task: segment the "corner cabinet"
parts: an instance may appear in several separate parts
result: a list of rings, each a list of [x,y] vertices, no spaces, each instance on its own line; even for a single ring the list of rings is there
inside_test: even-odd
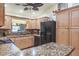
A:
[[[4,4],[2,3],[0,3],[0,26],[3,26],[4,24]]]
[[[74,51],[70,54],[74,56],[79,56],[79,45],[78,47],[79,43],[79,5],[74,7],[73,7],[62,10],[56,12],[56,18],[57,16],[56,20],[57,18],[56,27],[56,43],[60,45],[62,44],[66,45],[71,46],[74,48]]]

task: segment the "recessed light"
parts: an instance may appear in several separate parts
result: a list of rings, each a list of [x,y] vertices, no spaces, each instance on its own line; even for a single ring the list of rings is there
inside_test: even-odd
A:
[[[18,11],[21,13],[23,13],[23,10]]]
[[[35,12],[31,13],[34,15],[35,15]]]

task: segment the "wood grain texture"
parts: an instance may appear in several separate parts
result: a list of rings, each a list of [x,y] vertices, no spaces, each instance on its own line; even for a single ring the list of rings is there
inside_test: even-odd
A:
[[[70,13],[71,13],[71,20],[70,23],[71,21],[70,25],[71,27],[69,28],[79,28],[79,8],[74,8],[76,9],[72,9]]]
[[[4,24],[4,7],[2,3],[0,3],[0,26],[3,26]]]
[[[57,44],[62,45],[60,44],[69,45],[69,34],[67,33],[69,33],[68,29],[57,29],[56,32],[56,37],[57,41],[56,39]]]
[[[11,40],[15,42],[16,46],[21,49],[28,48],[28,47],[32,47],[34,44],[34,37],[32,36],[28,36],[30,37],[21,37],[11,38]]]
[[[79,43],[79,6],[75,6],[77,7],[70,8],[60,11],[56,13],[57,15],[57,19],[56,26],[57,24],[56,29],[56,43],[59,44],[67,44],[73,47],[74,48],[76,49],[72,52],[71,56],[72,55],[75,56],[79,56],[79,45],[78,47]],[[64,20],[64,21],[63,22],[63,20]],[[66,28],[67,28],[67,29],[66,30]]]
[[[69,26],[69,22],[68,24],[69,18],[69,11],[65,11],[58,13],[56,17],[57,19],[56,29],[57,28],[68,28]]]
[[[79,29],[71,29],[70,32],[70,37],[71,47],[72,45],[75,49],[72,53],[71,55],[76,56],[78,56],[79,54],[79,45],[78,47],[79,43]]]

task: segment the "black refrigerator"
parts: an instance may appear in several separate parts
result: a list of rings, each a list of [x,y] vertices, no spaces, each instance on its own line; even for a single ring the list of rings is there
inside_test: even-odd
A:
[[[41,27],[40,34],[41,40],[41,44],[43,44],[51,42],[56,42],[56,22],[54,21],[48,21],[46,22],[41,22]]]

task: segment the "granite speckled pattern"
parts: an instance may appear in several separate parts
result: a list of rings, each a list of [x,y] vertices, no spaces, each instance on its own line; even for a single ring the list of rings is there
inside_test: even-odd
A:
[[[31,48],[26,49],[22,51],[25,57],[26,56],[65,56],[69,54],[72,50],[72,47],[64,46],[66,45],[61,45],[59,46],[52,42],[50,43],[49,43],[39,46]]]
[[[56,44],[52,42],[50,43],[49,43],[42,45],[34,47],[29,48],[22,50],[20,50],[20,49],[16,47],[17,46],[12,43],[4,44],[0,44],[0,56],[64,56],[68,54],[72,51],[72,47],[65,46],[63,45],[59,46]]]
[[[13,43],[10,43],[6,44],[0,44],[0,56],[20,56],[22,54],[20,49],[16,47]]]

